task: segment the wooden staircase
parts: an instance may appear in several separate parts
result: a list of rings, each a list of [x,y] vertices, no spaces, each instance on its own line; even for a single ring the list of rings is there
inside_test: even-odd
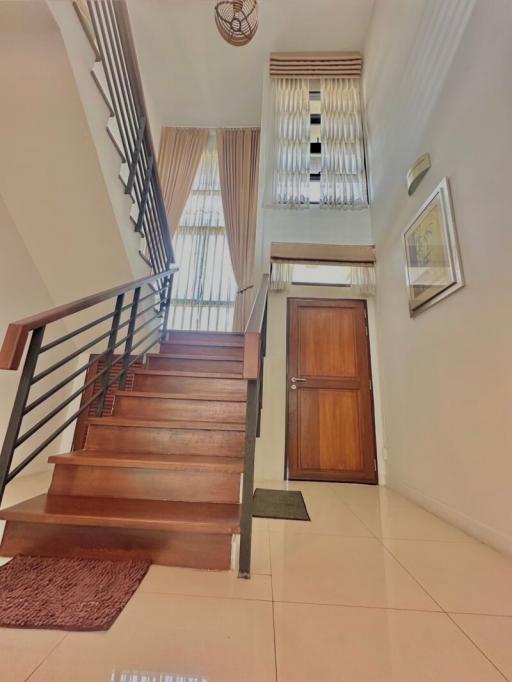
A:
[[[117,559],[128,558],[148,558],[158,564],[213,569],[229,569],[232,562],[233,536],[239,532],[241,478],[244,460],[247,382],[243,377],[244,338],[242,334],[174,331],[166,334],[158,352],[147,355],[145,365],[134,369],[133,391],[116,391],[112,415],[89,418],[84,449],[48,458],[55,467],[49,492],[0,512],[0,517],[7,521],[0,552],[4,556],[26,554]]]

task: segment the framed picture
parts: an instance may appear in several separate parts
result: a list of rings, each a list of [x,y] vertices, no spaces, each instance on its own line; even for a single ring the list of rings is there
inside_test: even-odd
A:
[[[457,238],[448,179],[445,177],[419,210],[417,215],[403,233],[406,262],[406,277],[409,295],[409,308],[412,317],[464,286],[464,280]]]

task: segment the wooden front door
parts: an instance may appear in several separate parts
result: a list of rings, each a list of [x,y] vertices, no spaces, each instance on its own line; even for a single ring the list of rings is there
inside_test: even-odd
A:
[[[366,303],[358,300],[288,299],[287,419],[286,455],[289,479],[340,481],[377,483],[377,475]]]

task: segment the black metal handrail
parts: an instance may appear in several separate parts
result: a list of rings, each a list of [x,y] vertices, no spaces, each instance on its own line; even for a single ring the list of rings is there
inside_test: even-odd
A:
[[[128,13],[125,2],[121,0],[88,0],[86,4],[82,1],[77,8],[88,37],[103,68],[109,95],[109,103],[116,121],[128,173],[125,185],[125,193],[131,196],[137,207],[134,230],[144,236],[145,246],[140,255],[155,273],[165,270],[175,260],[161,187],[157,169],[156,156],[151,133]]]
[[[178,267],[172,266],[164,271],[13,323],[9,327],[0,352],[0,368],[16,370],[30,332],[31,336],[16,396],[0,456],[0,503],[7,484],[11,481],[86,410],[95,405],[97,415],[101,415],[109,388],[116,384],[123,390],[129,368],[161,340],[167,328],[173,277]],[[55,324],[76,327],[44,343],[48,327],[53,338],[56,332]],[[79,357],[93,349],[97,355],[84,363]],[[76,326],[76,315],[88,315],[87,323]],[[72,385],[81,375],[87,377],[77,389]],[[105,314],[105,306],[114,302],[113,310]],[[44,392],[38,393],[41,381],[45,381]],[[31,443],[24,453],[20,449],[27,443]],[[76,410],[72,404],[82,398]],[[68,415],[65,411],[70,405],[72,413]],[[122,337],[118,338],[119,330],[124,330]],[[52,355],[57,354],[57,361],[52,361]],[[94,367],[93,377],[87,372]],[[19,460],[13,468],[14,457]],[[92,396],[87,393],[92,386]],[[104,366],[100,370],[99,359]],[[93,389],[99,380],[99,388]],[[42,435],[41,430],[48,427]]]
[[[254,482],[254,468],[256,440],[260,433],[260,424],[263,394],[263,372],[266,349],[268,295],[270,279],[268,274],[263,274],[261,281],[244,334],[244,360],[243,375],[247,382],[246,425],[240,528],[239,578],[250,578],[251,566],[252,525]]]

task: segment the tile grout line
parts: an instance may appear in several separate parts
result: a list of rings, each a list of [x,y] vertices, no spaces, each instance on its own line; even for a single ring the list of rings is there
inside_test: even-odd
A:
[[[503,614],[482,612],[460,611],[451,609],[445,613],[449,615],[453,615],[458,616],[458,615],[465,616],[479,616],[486,617],[499,618],[512,619],[512,614]]]
[[[271,603],[273,599],[264,599],[257,597],[248,597],[236,595],[232,596],[228,596],[220,594],[215,595],[213,594],[194,594],[186,592],[168,592],[157,590],[143,590],[138,593],[139,595],[156,595],[172,597],[185,597],[207,599],[216,599],[240,601]],[[254,576],[265,577],[270,577],[263,574],[254,574]]]
[[[183,592],[170,592],[147,590],[142,591],[137,594],[142,595],[159,595],[165,597],[181,597],[195,599],[217,599],[224,600],[282,604],[292,604],[310,606],[371,609],[387,611],[414,612],[412,613],[443,614],[464,615],[512,619],[512,614],[501,614],[482,612],[479,613],[449,610],[449,612],[442,610],[432,610],[417,608],[411,608],[392,606],[386,606],[350,603],[308,601],[304,601],[288,599],[275,599],[273,592],[273,587],[272,576],[267,574],[254,574],[254,576],[265,577],[270,578],[272,596],[269,600],[257,597],[253,598],[241,596],[231,596],[208,594],[195,594]]]
[[[341,499],[339,500],[342,504],[367,530],[370,534],[370,538],[361,538],[364,539],[375,539],[384,549],[402,568],[413,580],[420,588],[439,608],[441,613],[446,613],[442,607],[419,581],[416,577],[412,575],[408,569],[397,559],[384,543],[383,538],[378,537],[359,515],[352,509],[348,503]],[[414,609],[402,609],[405,611],[416,611],[428,613],[439,613],[439,611],[425,611]],[[356,608],[391,608],[389,607],[377,607],[353,606]],[[300,602],[288,602],[291,603],[302,603]],[[340,537],[348,537],[346,536],[337,536]],[[269,529],[269,536],[271,531]],[[312,534],[315,534],[313,530]]]
[[[496,618],[505,618],[512,619],[512,615],[495,614],[485,613],[474,613],[454,611],[449,612],[442,610],[432,610],[416,608],[411,608],[391,606],[376,606],[364,604],[346,603],[307,602],[294,600],[286,600],[274,600],[278,604],[289,604],[309,606],[317,606],[338,608],[370,609],[386,611],[396,611],[410,613],[418,613],[462,616],[466,615]]]
[[[393,553],[385,544],[383,538],[379,538],[375,536],[385,550],[402,568],[433,601],[440,609],[440,613],[448,618],[452,623],[474,647],[491,665],[504,679],[508,681],[508,679],[493,661],[489,657],[453,619],[450,615],[434,597],[430,593],[416,577]],[[364,526],[365,525],[371,533],[372,531],[355,512],[353,512]]]
[[[373,532],[366,523],[361,518],[354,509],[349,502],[344,502],[350,510],[368,529],[376,538],[383,540],[396,540],[416,542],[434,542],[462,544],[486,544],[484,543],[468,533],[462,530],[414,502],[409,502],[416,508],[434,517],[439,521],[453,528],[458,532],[468,537],[468,539],[458,539],[450,540],[435,538],[416,538],[392,536],[380,536]]]
[[[302,605],[313,606],[374,609],[437,614],[448,618],[471,644],[491,665],[504,680],[510,680],[506,676],[487,654],[479,647],[463,629],[432,595],[420,581],[393,553],[391,549],[387,547],[384,541],[388,539],[401,539],[399,538],[384,538],[378,536],[346,501],[340,500],[347,509],[367,530],[370,534],[370,538],[378,541],[388,555],[392,557],[403,570],[438,607],[440,611],[430,611],[419,609],[410,609],[368,606],[348,604],[320,604],[313,602],[275,601],[273,589],[272,564],[271,569],[272,600],[274,619],[274,642],[275,640],[275,604],[282,603],[298,604]],[[472,540],[430,540],[430,542],[444,542],[454,544],[473,544]],[[312,535],[337,536],[331,533],[317,533],[313,531]],[[276,665],[276,677],[277,675],[277,649],[275,645]],[[494,614],[475,614],[474,615],[491,616]],[[418,541],[418,539],[402,538],[406,540]],[[272,531],[269,527],[269,542]],[[309,534],[309,532],[300,533],[300,531],[295,534]],[[345,534],[337,537],[347,537]],[[357,540],[362,536],[355,536]],[[455,616],[459,612],[453,612]]]
[[[382,606],[376,606],[364,604],[344,603],[307,602],[292,600],[277,600],[273,603],[286,605],[286,604],[310,606],[330,607],[335,608],[360,609],[384,611],[393,611],[409,613],[441,614],[445,613],[438,610],[430,610],[413,608]]]
[[[442,613],[446,613],[446,612],[439,602],[438,602],[422,584],[417,577],[413,575],[393,553],[385,544],[383,539],[374,534],[374,538],[380,543],[386,553],[390,555],[413,580],[420,588],[439,608]],[[354,512],[353,513],[365,527],[371,532],[371,530],[363,520]]]
[[[489,662],[497,671],[503,678],[509,682],[509,679],[492,659],[481,648],[470,636],[452,617],[449,612],[444,612],[449,619],[454,625],[463,635]]]
[[[270,532],[267,525],[267,541],[269,557],[270,573],[271,595],[272,610],[273,630],[274,654],[274,660],[275,678],[276,682],[278,682],[277,652],[276,635],[276,621],[275,606],[274,593],[273,580],[272,561],[272,557],[270,537]]]
[[[25,679],[25,682],[29,682],[32,677],[40,668],[45,662],[54,652],[62,643],[68,636],[70,633],[65,631],[62,637],[50,650],[35,667],[29,674]]]
[[[447,544],[451,545],[456,544],[470,545],[472,546],[478,544],[478,541],[439,540],[440,539],[418,539],[395,537],[382,537],[375,534],[370,535],[358,535],[343,533],[325,532],[319,531],[295,530],[285,533],[281,530],[270,530],[269,533],[273,535],[287,535],[291,536],[298,535],[303,535],[307,536],[316,535],[325,537],[353,539],[360,540],[375,539],[382,542],[386,540],[398,540],[404,542],[419,542],[432,543]],[[357,516],[357,520],[363,522]],[[369,528],[367,532],[372,532]]]

